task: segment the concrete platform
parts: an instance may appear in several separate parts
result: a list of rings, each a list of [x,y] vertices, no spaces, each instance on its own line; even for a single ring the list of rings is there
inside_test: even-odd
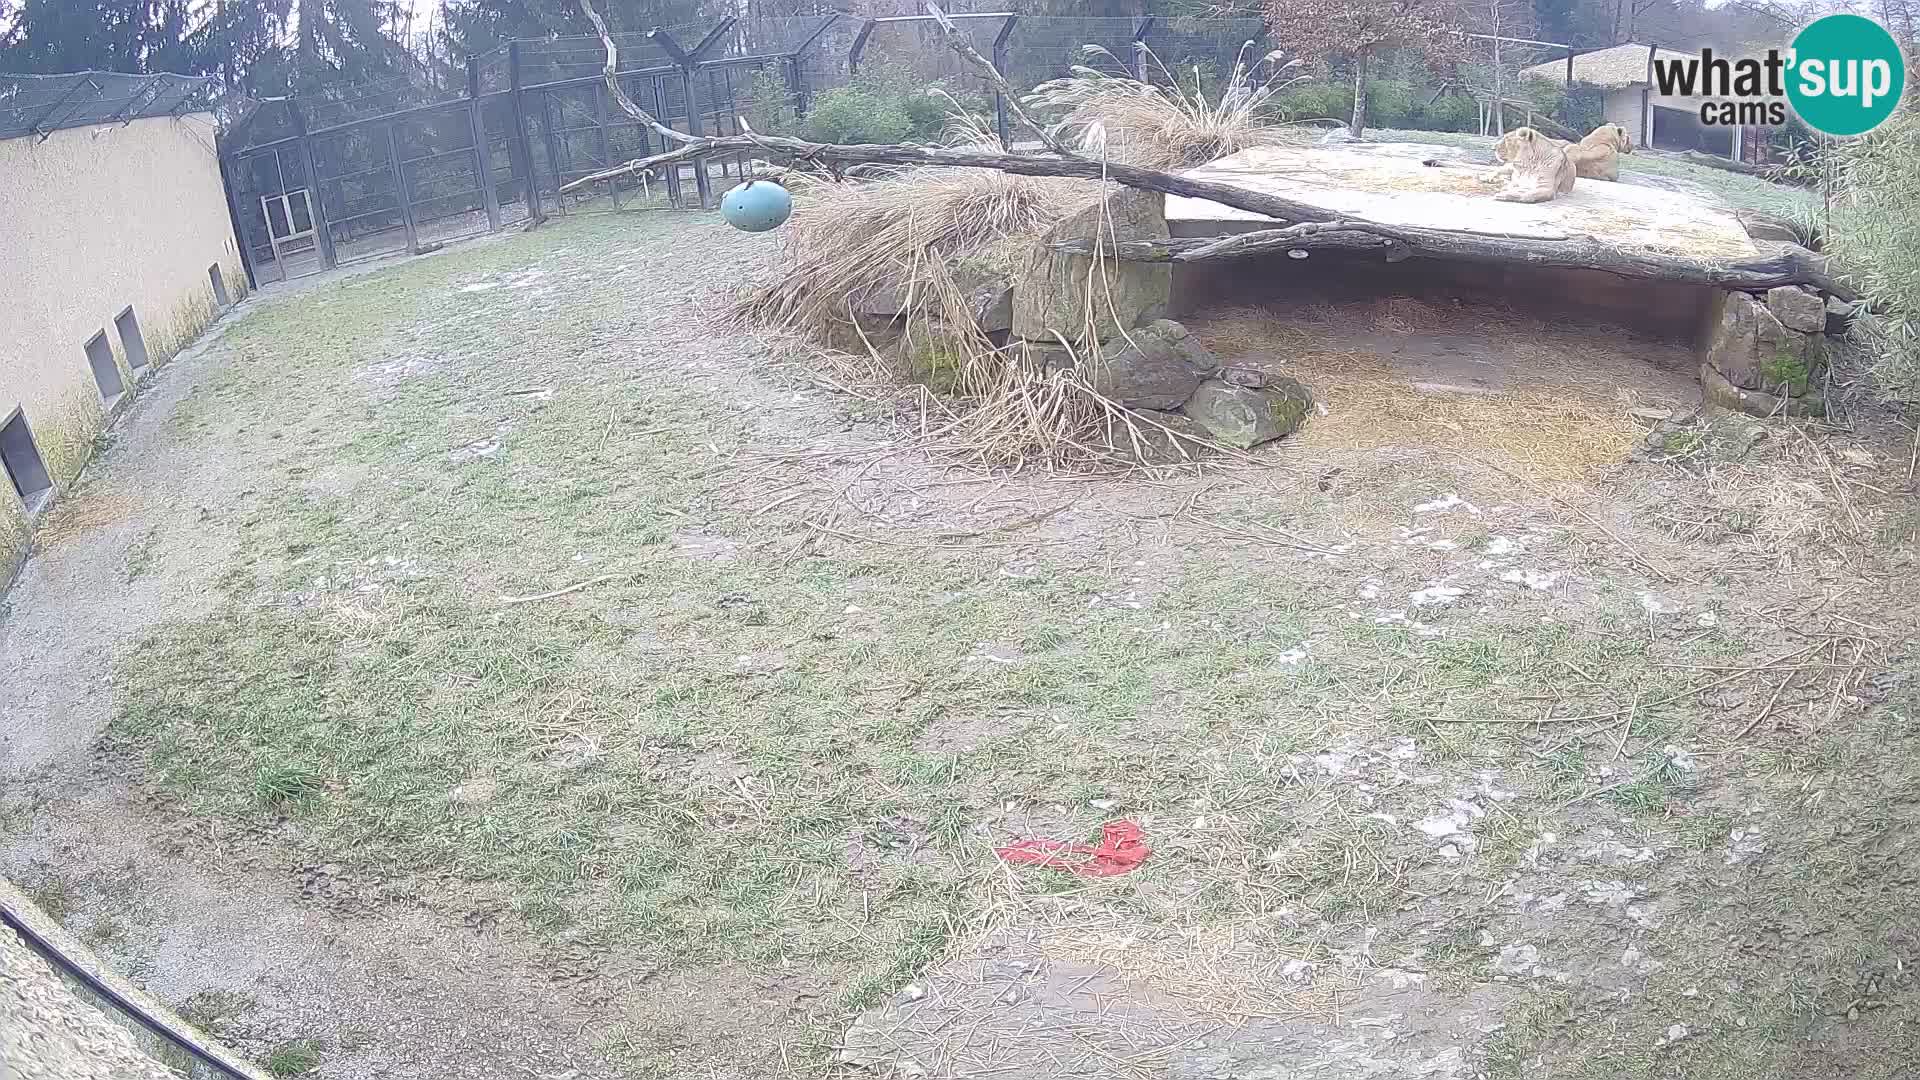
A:
[[[1387,224],[1453,229],[1494,235],[1554,238],[1580,234],[1651,253],[1734,259],[1759,254],[1733,213],[1692,193],[1581,178],[1570,193],[1543,204],[1507,203],[1491,198],[1495,188],[1480,179],[1489,166],[1436,168],[1420,164],[1424,158],[1472,164],[1472,159],[1460,148],[1400,143],[1253,148],[1187,172],[1187,176],[1235,185]],[[1168,196],[1165,207],[1170,230],[1175,237],[1209,236],[1267,227],[1272,219],[1205,200]]]

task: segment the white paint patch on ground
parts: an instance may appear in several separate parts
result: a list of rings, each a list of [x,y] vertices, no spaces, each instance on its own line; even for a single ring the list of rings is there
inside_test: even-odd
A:
[[[1422,588],[1411,593],[1409,599],[1414,606],[1445,606],[1466,595],[1467,590],[1447,584],[1445,579],[1428,581]]]
[[[1513,569],[1504,572],[1501,576],[1502,581],[1523,586],[1530,591],[1550,591],[1557,584],[1560,575],[1556,572],[1548,572],[1530,569],[1525,570]]]
[[[1438,498],[1415,505],[1413,509],[1415,513],[1430,513],[1443,512],[1458,508],[1464,508],[1469,514],[1480,515],[1480,510],[1472,504],[1461,498],[1457,493],[1448,492]]]

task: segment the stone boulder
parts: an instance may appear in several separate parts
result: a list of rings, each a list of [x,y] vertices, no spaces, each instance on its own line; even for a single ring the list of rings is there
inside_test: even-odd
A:
[[[1734,385],[1709,363],[1702,361],[1700,372],[1704,399],[1710,405],[1756,416],[1791,416],[1818,417],[1826,415],[1826,405],[1823,397],[1814,391],[1800,396],[1783,396]]]
[[[1206,444],[1212,442],[1212,435],[1197,423],[1180,413],[1146,409],[1136,410],[1137,419],[1131,432],[1116,425],[1115,448],[1124,456],[1145,465],[1175,465],[1199,459],[1208,452]]]
[[[1013,274],[1010,253],[1003,243],[965,256],[950,267],[950,274],[955,285],[966,298],[968,310],[979,329],[987,335],[1004,334],[1011,329],[1013,309]]]
[[[1825,317],[1825,333],[1831,337],[1844,337],[1849,333],[1856,310],[1856,305],[1841,300],[1837,297],[1829,297],[1826,302]]]
[[[1168,410],[1180,407],[1219,365],[1219,361],[1178,322],[1160,319],[1132,331],[1122,338],[1103,344],[1099,359],[1087,366],[1087,381],[1096,392],[1127,408]]]
[[[978,328],[987,335],[1005,335],[1011,330],[1013,317],[1013,291],[1010,286],[989,284],[977,288],[969,293],[969,307]]]
[[[1091,240],[1099,236],[1111,241],[1169,238],[1162,194],[1126,188],[1061,220],[1030,246],[1014,283],[1012,330],[1015,336],[1034,341],[1050,341],[1056,332],[1073,342],[1106,341],[1119,336],[1119,332],[1163,316],[1170,300],[1172,271],[1170,265],[1101,259],[1096,267],[1094,258],[1052,250],[1051,244],[1066,240]]]
[[[1179,411],[1200,426],[1217,444],[1245,449],[1288,435],[1299,427],[1311,408],[1311,398],[1306,388],[1293,379],[1266,375],[1266,386],[1251,387],[1216,378],[1203,381]]]
[[[912,282],[904,280],[891,280],[862,290],[854,294],[849,301],[853,313],[859,317],[889,319],[905,316],[928,304],[925,288],[915,289]]]
[[[1798,397],[1807,395],[1816,382],[1828,352],[1823,334],[1790,329],[1775,315],[1768,304],[1742,291],[1724,294],[1720,319],[1713,329],[1704,352],[1704,363],[1733,388],[1775,396]]]
[[[1788,243],[1805,246],[1809,238],[1803,228],[1797,223],[1785,217],[1760,211],[1743,209],[1734,211],[1736,217],[1751,239],[1756,241]]]
[[[1746,416],[1723,410],[1713,410],[1679,417],[1670,417],[1656,421],[1631,456],[1636,460],[1684,460],[1729,463],[1743,460],[1769,433],[1768,426]]]
[[[1766,307],[1785,328],[1808,333],[1824,333],[1826,326],[1826,303],[1818,293],[1798,286],[1781,286],[1766,292]]]

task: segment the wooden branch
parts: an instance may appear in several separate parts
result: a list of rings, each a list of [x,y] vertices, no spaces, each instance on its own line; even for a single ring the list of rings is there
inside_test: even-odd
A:
[[[946,44],[964,60],[976,68],[996,89],[1009,110],[1022,124],[1036,135],[1046,149],[1063,157],[1078,157],[1048,130],[1031,118],[1020,105],[1019,95],[992,63],[978,52],[957,26],[936,3],[929,0],[924,6],[940,28]]]
[[[1017,175],[1061,177],[1114,182],[1131,188],[1210,201],[1287,223],[1283,227],[1201,240],[1137,241],[1106,245],[1106,252],[1123,259],[1180,262],[1245,257],[1278,250],[1379,251],[1392,263],[1417,255],[1466,261],[1599,270],[1624,277],[1756,290],[1790,284],[1810,284],[1851,302],[1858,295],[1831,278],[1824,259],[1794,245],[1768,244],[1759,258],[1725,262],[1636,251],[1579,234],[1555,237],[1503,236],[1410,226],[1392,226],[1340,215],[1319,206],[1232,185],[1073,154],[1020,109],[1007,82],[935,5],[929,5],[951,48],[983,71],[1008,99],[1013,110],[1056,156],[1049,157],[901,144],[840,145],[749,132],[731,136],[695,136],[669,129],[633,102],[618,85],[616,44],[589,0],[577,0],[606,47],[605,79],[623,109],[678,148],[577,179],[561,187],[562,194],[609,179],[722,153],[755,152],[839,171],[847,165],[984,168]]]
[[[902,144],[823,144],[790,137],[766,135],[692,137],[681,134],[681,147],[583,177],[563,186],[565,192],[607,179],[711,155],[736,152],[756,152],[821,166],[869,164],[907,166],[985,168],[1020,175],[1110,180],[1123,186],[1208,200],[1288,222],[1337,220],[1337,213],[1306,203],[1230,185],[1120,163],[1073,156],[1053,157]]]
[[[1519,113],[1525,126],[1531,126],[1553,137],[1570,142],[1578,142],[1584,133],[1578,133],[1553,119],[1533,103],[1504,97],[1484,88],[1468,86],[1470,92],[1484,95],[1502,107]],[[1526,118],[1531,114],[1531,119]]]
[[[670,142],[688,142],[692,137],[663,124],[633,101],[620,85],[617,78],[617,49],[605,22],[589,0],[578,0],[579,6],[602,40],[606,55],[603,69],[605,82],[620,108],[631,117],[649,127],[664,140]]]
[[[1825,258],[1792,244],[1757,243],[1763,253],[1756,258],[1720,261],[1682,256],[1653,255],[1576,234],[1553,237],[1501,236],[1417,227],[1387,226],[1359,220],[1310,223],[1210,238],[1107,242],[1099,246],[1106,256],[1127,261],[1187,263],[1220,258],[1241,258],[1285,251],[1379,251],[1392,263],[1413,255],[1472,262],[1597,270],[1628,278],[1710,286],[1736,290],[1760,290],[1788,284],[1812,285],[1847,300],[1855,294],[1829,274]],[[1091,240],[1056,242],[1055,249],[1083,255],[1095,254]]]
[[[1055,242],[1052,249],[1084,256],[1100,255],[1125,261],[1187,263],[1209,260],[1247,257],[1284,251],[1344,250],[1383,254],[1388,262],[1400,262],[1414,253],[1403,243],[1393,238],[1351,228],[1344,222],[1312,223],[1205,238],[1181,238],[1123,241],[1079,239]]]

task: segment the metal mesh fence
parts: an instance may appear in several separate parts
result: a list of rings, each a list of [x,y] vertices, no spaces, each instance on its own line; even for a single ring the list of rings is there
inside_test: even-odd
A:
[[[1026,91],[1043,82],[1066,76],[1074,66],[1088,66],[1111,72],[1131,68],[1134,35],[1140,19],[1045,17],[1021,16],[1016,22],[1003,53],[1002,72],[1018,90]]]
[[[0,140],[32,134],[44,136],[56,130],[102,123],[122,123],[150,117],[178,115],[188,111],[212,109],[219,82],[212,78],[166,74],[136,75],[102,72],[80,72],[54,75],[0,75]]]
[[[423,74],[260,104],[224,133],[222,151],[233,207],[256,280],[268,281],[502,226],[537,214],[712,205],[715,180],[726,184],[745,172],[744,155],[563,187],[669,148],[657,133],[622,111],[603,82],[605,47],[596,36],[517,41],[470,60],[463,80]],[[944,44],[938,26],[922,15],[870,19],[822,14],[774,18],[732,18],[615,36],[621,89],[666,125],[689,134],[736,135],[750,116],[758,131],[807,129],[823,93],[851,83],[888,86],[914,110],[945,109],[921,91],[938,87],[1012,136],[991,85]],[[956,23],[977,51],[991,58],[1020,94],[1083,65],[1216,93],[1242,53],[1251,64],[1273,48],[1260,19],[1103,18],[988,13],[955,13]],[[0,121],[25,109],[16,90],[12,103],[0,98]],[[843,112],[865,107],[842,96],[833,104]]]
[[[471,60],[463,80],[417,74],[260,103],[222,137],[223,166],[250,269],[261,283],[501,227],[535,214],[710,204],[714,185],[744,176],[746,154],[598,181],[564,193],[565,186],[669,148],[658,134],[620,109],[603,82],[605,50],[597,36],[517,41]],[[727,20],[615,35],[621,89],[665,125],[690,134],[737,135],[750,114],[761,128],[796,122],[823,92],[862,76],[891,78],[895,86],[944,89],[972,113],[995,114],[993,87],[943,44],[938,27],[922,16],[863,20],[826,14]],[[1144,40],[1169,68],[1197,65],[1211,72],[1225,71],[1258,20],[1154,20],[1017,16],[991,12],[955,16],[976,51],[993,58],[1018,91],[1067,74],[1078,63],[1113,68],[1137,65]]]

